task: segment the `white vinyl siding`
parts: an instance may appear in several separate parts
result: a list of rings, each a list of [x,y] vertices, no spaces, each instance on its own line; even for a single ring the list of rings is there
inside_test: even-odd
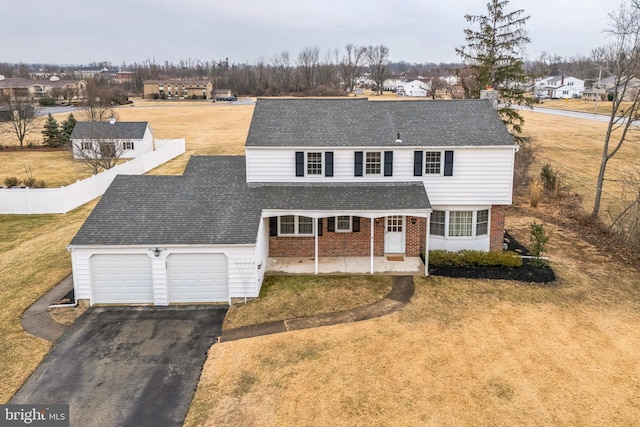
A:
[[[325,179],[329,182],[388,182],[417,181],[424,182],[431,203],[437,205],[460,204],[483,205],[509,205],[512,201],[512,190],[514,147],[478,147],[452,148],[454,152],[453,176],[444,176],[440,174],[426,174],[417,177],[413,175],[414,161],[414,151],[441,151],[445,148],[421,147],[380,147],[380,152],[393,151],[393,176],[369,175],[354,178],[354,168],[353,155],[354,151],[374,151],[369,147],[319,147],[318,151],[333,151],[333,177],[297,177],[296,182],[317,182]],[[294,151],[304,151],[299,148],[246,148],[247,182],[290,182],[295,173]]]

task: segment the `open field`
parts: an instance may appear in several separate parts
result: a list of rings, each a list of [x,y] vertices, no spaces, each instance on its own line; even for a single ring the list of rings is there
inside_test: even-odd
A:
[[[552,286],[525,285],[517,282],[416,278],[416,294],[405,310],[385,318],[358,323],[219,344],[212,346],[186,425],[459,425],[634,425],[640,417],[640,296],[638,271],[593,246],[565,226],[562,218],[544,223],[551,239],[547,250],[559,280]],[[0,368],[4,375],[0,387],[0,402],[6,402],[37,366],[51,346],[21,331],[19,317],[30,304],[70,272],[70,258],[65,248],[94,205],[95,201],[65,215],[0,216],[0,299],[5,307],[0,319]],[[171,107],[151,105],[120,108],[120,120],[149,120],[159,138],[186,137],[189,154],[241,154],[253,107],[220,105]],[[527,112],[525,129],[541,147],[535,174],[544,161],[559,167],[573,191],[583,194],[588,202],[596,175],[587,166],[599,162],[600,124]],[[506,227],[526,244],[530,221],[555,215],[555,207],[543,202],[538,211],[524,207],[509,209]],[[156,173],[181,174],[187,154],[152,171]],[[624,158],[637,164],[638,151],[629,150]],[[4,154],[0,151],[0,177],[4,177]]]
[[[598,101],[598,102],[579,99],[549,99],[543,101],[536,105],[537,107],[575,111],[590,113],[596,113],[606,115],[610,115],[613,103],[610,101]],[[628,103],[623,102],[622,106],[623,110],[627,108]]]
[[[148,121],[156,137],[160,139],[186,138],[187,151],[181,156],[162,166],[162,168],[151,173],[174,174],[181,174],[190,156],[196,153],[202,155],[244,154],[243,146],[247,135],[250,121],[254,106],[188,102],[176,104],[140,100],[129,106],[125,106],[115,109],[120,121]],[[81,161],[73,161],[68,151],[54,151],[38,152],[25,148],[24,151],[16,151],[0,150],[0,186],[6,177],[15,176],[22,180],[25,176],[25,166],[30,167],[35,178],[46,181],[47,187],[57,187],[70,184],[76,181],[90,176]],[[0,133],[0,145],[18,145],[9,135]],[[69,115],[65,113],[54,116],[60,123]],[[75,114],[80,120],[81,114]]]
[[[583,208],[589,212],[593,205],[596,182],[600,164],[603,140],[607,124],[588,120],[567,118],[541,113],[521,111],[521,115],[525,118],[524,133],[531,136],[533,142],[538,149],[537,158],[530,172],[532,176],[538,175],[542,166],[547,163],[560,173],[561,184],[583,197]],[[618,207],[615,196],[619,194],[620,189],[616,181],[633,171],[637,171],[640,163],[640,146],[632,141],[627,141],[614,158],[609,161],[602,203],[604,212]]]

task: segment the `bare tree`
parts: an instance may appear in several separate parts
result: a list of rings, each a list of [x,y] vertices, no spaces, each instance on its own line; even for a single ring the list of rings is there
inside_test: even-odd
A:
[[[301,78],[305,90],[312,92],[315,88],[317,84],[317,73],[319,65],[319,49],[316,47],[307,47],[298,54],[298,65]]]
[[[78,122],[72,134],[72,142],[69,146],[71,152],[74,158],[80,160],[87,169],[94,175],[101,171],[110,169],[117,165],[120,158],[126,150],[132,148],[133,141],[121,138],[117,133],[116,127],[112,123],[98,122]]]
[[[274,79],[277,85],[281,90],[286,92],[290,90],[292,68],[290,62],[289,55],[289,51],[284,50],[279,53],[275,55],[272,60],[273,64],[274,72]]]
[[[361,74],[365,58],[366,47],[361,46],[357,47],[350,43],[345,46],[345,55],[343,56],[338,68],[340,75],[348,93],[352,93],[358,78]]]
[[[377,94],[382,95],[383,91],[383,84],[389,75],[388,65],[389,49],[383,45],[371,46],[371,45],[366,48],[366,56],[371,74],[371,78],[376,84]]]
[[[597,181],[594,205],[591,215],[592,219],[598,218],[599,214],[604,184],[608,162],[616,155],[626,140],[638,140],[638,126],[633,124],[638,120],[640,105],[640,91],[632,87],[632,82],[640,76],[640,6],[637,1],[631,7],[624,1],[618,10],[609,14],[610,26],[608,33],[615,38],[614,43],[608,47],[608,70],[614,78],[614,89],[611,112],[603,143],[603,148]]]
[[[17,97],[12,99],[8,98],[2,103],[2,114],[5,121],[5,127],[9,129],[8,132],[15,134],[19,142],[20,147],[24,147],[24,142],[27,136],[40,128],[40,119],[38,116],[38,107],[34,105],[25,98]]]
[[[620,199],[624,207],[623,211],[616,212],[612,215],[612,220],[611,227],[623,242],[635,250],[637,256],[640,252],[640,169],[633,169],[623,174],[624,178],[620,181],[621,189],[621,195]]]
[[[109,102],[110,95],[102,83],[102,82],[95,79],[88,79],[86,87],[86,100],[79,115],[81,120],[92,122],[102,122],[107,121],[112,117],[117,117],[116,113],[110,105]]]

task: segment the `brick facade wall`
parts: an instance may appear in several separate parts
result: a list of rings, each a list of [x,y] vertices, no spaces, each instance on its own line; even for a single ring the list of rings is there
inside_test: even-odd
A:
[[[505,216],[506,206],[493,205],[491,211],[491,218],[490,241],[490,251],[503,251],[504,234],[505,220]]]
[[[370,256],[370,218],[360,218],[360,232],[328,232],[326,218],[323,218],[323,234],[318,237],[318,251],[320,257],[339,256],[355,257]],[[278,237],[270,236],[269,241],[269,257],[313,257],[315,253],[314,237]],[[416,257],[424,249],[426,226],[426,219],[415,217],[416,221],[415,225],[410,222],[413,217],[405,217],[406,235],[406,256]],[[374,225],[374,256],[384,256],[384,240],[385,218],[376,218]]]

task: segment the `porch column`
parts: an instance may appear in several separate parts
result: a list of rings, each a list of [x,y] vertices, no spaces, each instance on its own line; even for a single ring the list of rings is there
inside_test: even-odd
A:
[[[314,253],[315,261],[315,274],[317,275],[319,271],[318,252],[319,252],[318,237],[318,218],[314,218],[315,223],[314,230],[314,241],[315,249],[314,247],[315,255]]]
[[[429,247],[430,225],[430,213],[429,213],[426,218],[426,226],[425,247],[425,276],[428,276],[429,254]]]
[[[370,274],[374,275],[374,228],[375,218],[370,218]]]

